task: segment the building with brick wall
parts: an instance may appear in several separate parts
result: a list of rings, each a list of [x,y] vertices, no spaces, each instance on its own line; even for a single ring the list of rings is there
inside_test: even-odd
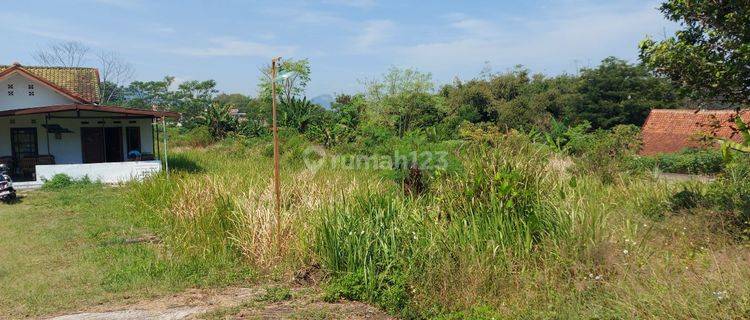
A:
[[[738,113],[733,110],[705,110],[683,109],[652,109],[642,129],[643,145],[640,154],[645,155],[650,155],[662,153],[671,153],[680,151],[686,148],[711,147],[717,145],[713,140],[705,138],[714,136],[741,141],[741,137],[735,130],[734,118]],[[739,114],[745,122],[750,122],[750,111],[744,111]]]

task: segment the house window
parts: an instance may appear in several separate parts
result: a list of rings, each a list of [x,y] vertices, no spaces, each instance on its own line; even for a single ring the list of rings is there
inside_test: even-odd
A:
[[[7,84],[7,89],[10,90],[14,89],[14,85],[12,84]]]
[[[12,90],[10,90],[6,93],[8,93],[8,96],[14,96],[14,91]]]
[[[135,151],[142,152],[141,144],[140,127],[126,127],[126,144],[128,152]]]
[[[29,90],[34,90],[34,85],[33,84],[29,84],[28,87]]]
[[[34,96],[35,94],[35,92],[33,91],[28,91],[28,95],[30,96]]]

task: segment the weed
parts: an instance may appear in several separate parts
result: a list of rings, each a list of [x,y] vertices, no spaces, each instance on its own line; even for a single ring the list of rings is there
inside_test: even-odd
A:
[[[266,288],[266,292],[258,299],[259,301],[274,302],[272,303],[284,301],[292,299],[292,293],[290,289],[286,287],[280,286],[270,287]]]

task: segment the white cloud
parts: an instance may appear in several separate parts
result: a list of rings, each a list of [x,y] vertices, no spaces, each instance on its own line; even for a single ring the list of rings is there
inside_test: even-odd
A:
[[[369,50],[376,46],[384,43],[390,39],[395,29],[395,24],[389,20],[373,20],[365,23],[360,34],[354,40],[355,47],[359,50]]]
[[[17,13],[0,13],[0,30],[4,29],[48,39],[60,41],[75,41],[90,45],[98,45],[99,42],[83,35],[86,34],[73,28],[67,23],[53,19],[45,19],[25,14]]]
[[[573,71],[573,60],[601,59],[612,54],[619,54],[621,58],[635,58],[637,42],[647,34],[661,31],[662,27],[668,24],[651,3],[649,5],[629,10],[613,7],[599,7],[586,10],[575,9],[565,12],[556,12],[550,18],[540,14],[540,19],[520,21],[512,19],[506,23],[496,23],[459,14],[454,14],[444,17],[449,20],[447,34],[451,29],[456,35],[445,40],[418,43],[413,45],[393,47],[393,51],[400,57],[401,62],[429,70],[451,72],[468,68],[478,68],[486,61],[507,67],[520,63],[531,66],[545,68],[551,66],[559,66],[568,62],[572,65],[569,71]],[[557,72],[562,70],[538,70],[536,71]],[[630,56],[623,56],[623,52],[630,52]],[[587,61],[595,64],[599,61]]]
[[[259,57],[286,56],[291,55],[296,51],[296,47],[288,46],[277,46],[265,44],[257,42],[241,40],[231,37],[219,37],[208,40],[213,45],[205,47],[187,47],[172,49],[168,51],[178,54],[203,57],[254,56]]]
[[[458,19],[450,23],[450,26],[456,29],[460,30],[469,35],[478,37],[483,38],[491,38],[497,36],[498,32],[500,28],[492,22],[485,20],[473,18],[461,18],[463,19]]]

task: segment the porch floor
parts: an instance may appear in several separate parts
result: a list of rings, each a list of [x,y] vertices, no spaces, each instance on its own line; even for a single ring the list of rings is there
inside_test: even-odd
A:
[[[13,185],[14,189],[18,190],[22,190],[37,189],[42,187],[43,183],[44,182],[34,181],[25,181],[23,182],[13,182]]]

